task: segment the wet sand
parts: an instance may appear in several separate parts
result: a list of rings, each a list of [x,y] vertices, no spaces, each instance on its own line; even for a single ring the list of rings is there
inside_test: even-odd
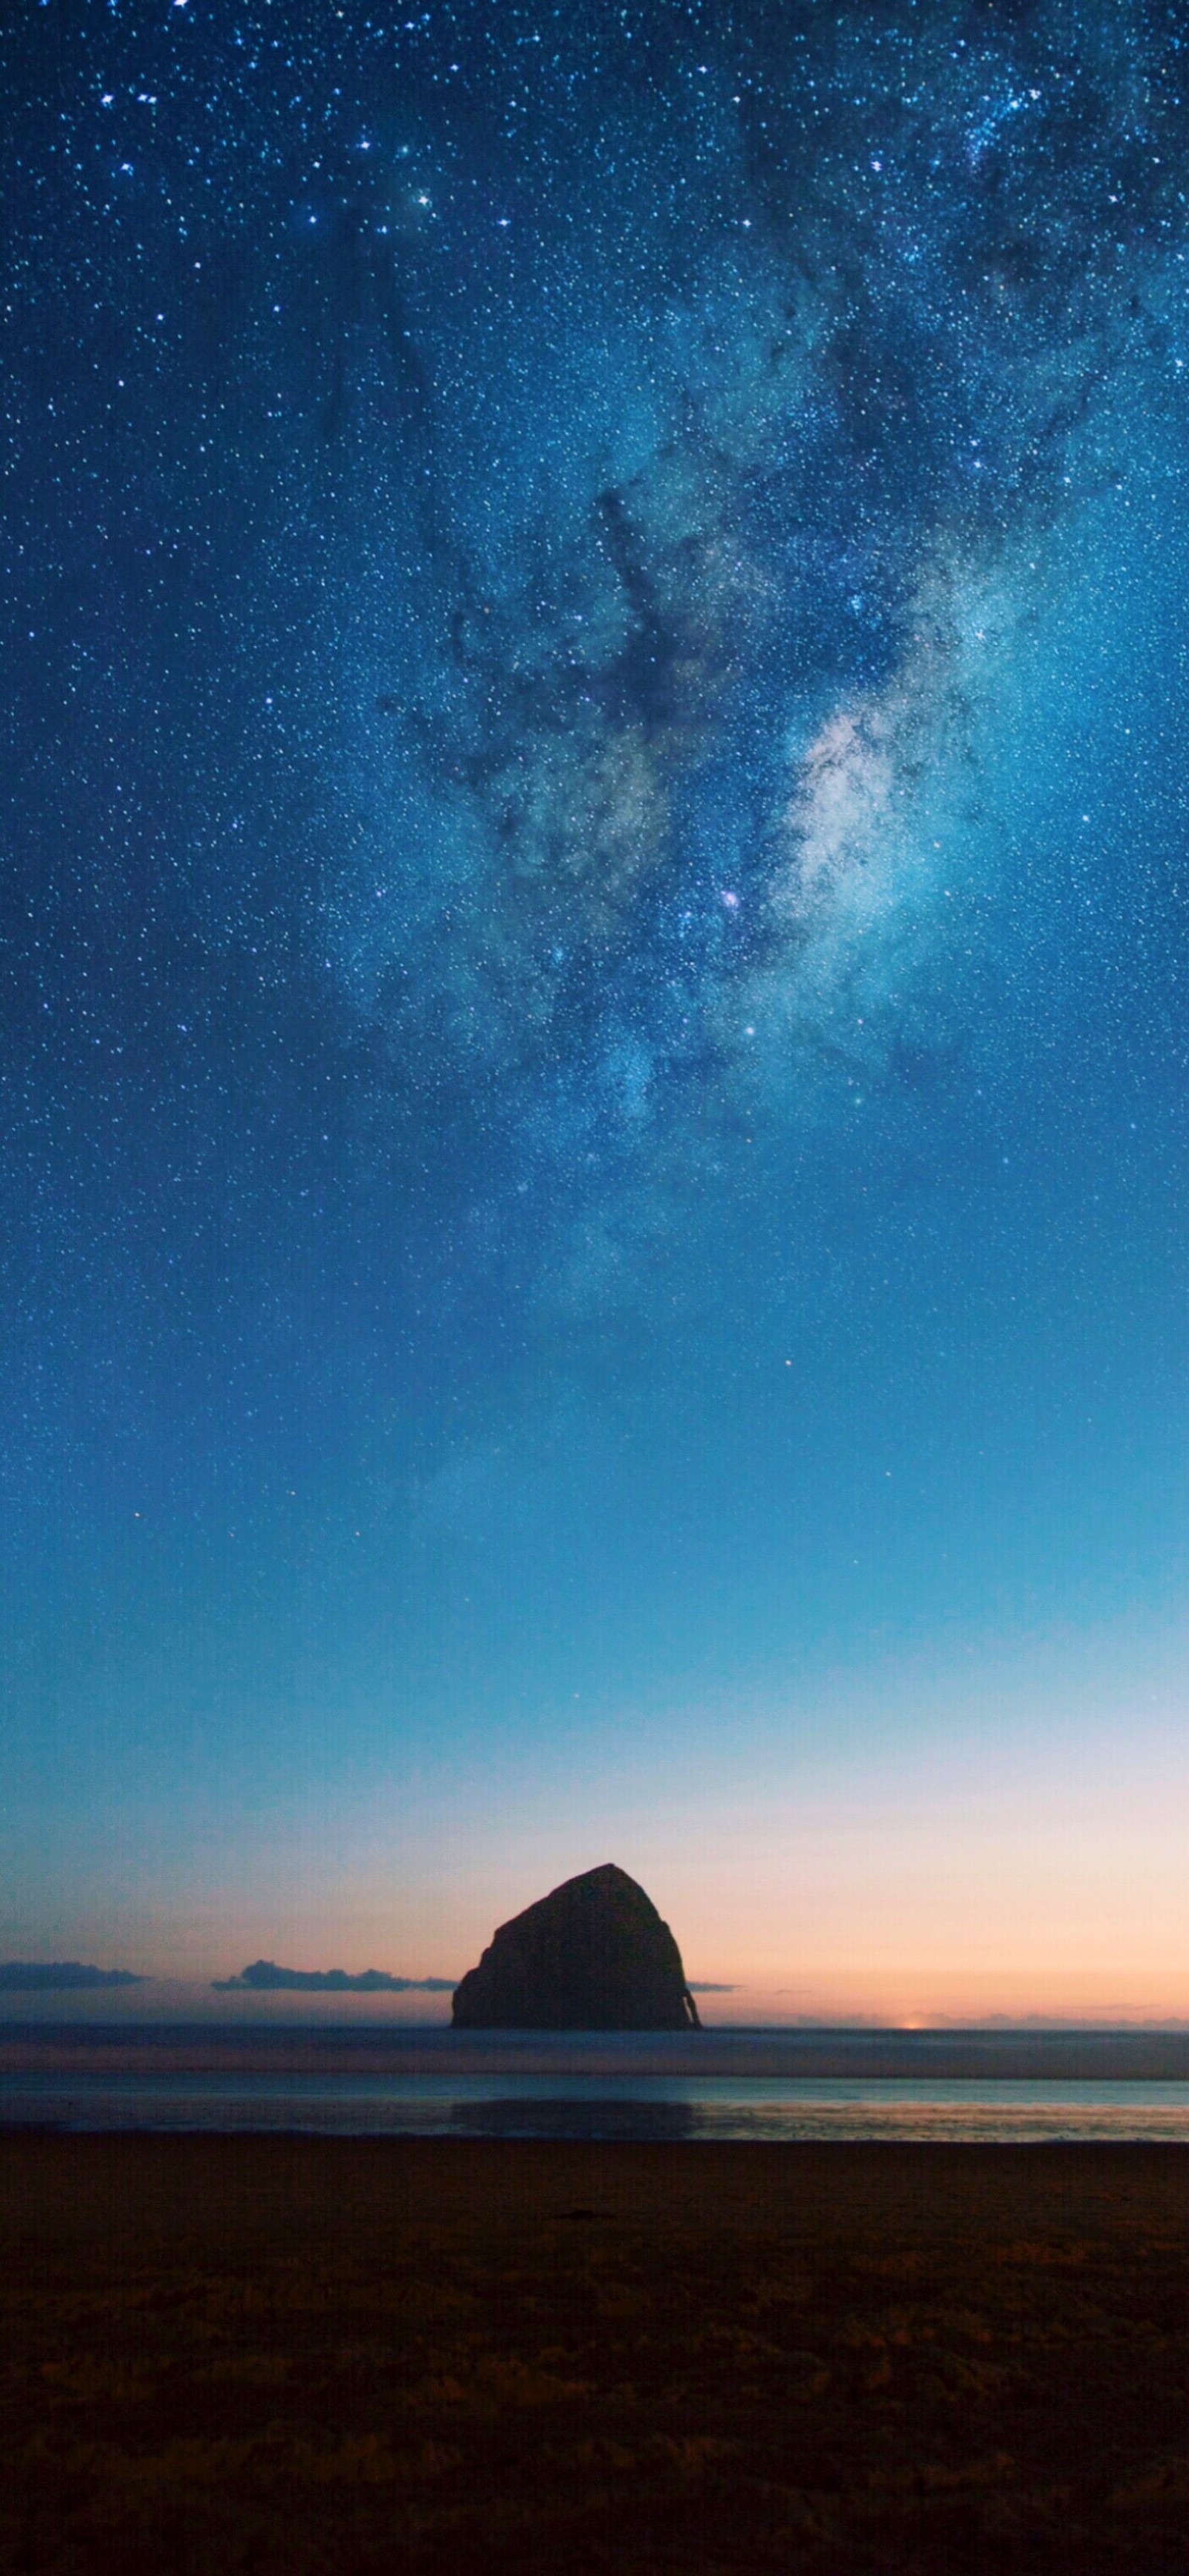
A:
[[[307,2576],[394,2569],[470,2576],[489,2571],[812,2571],[812,2576],[1115,2570],[1182,2576],[1189,2565],[1189,2159],[1180,2147],[684,2146],[235,2137],[78,2137],[0,2134],[0,2300],[4,2319],[0,2569],[77,2576],[118,2565],[126,2576]]]

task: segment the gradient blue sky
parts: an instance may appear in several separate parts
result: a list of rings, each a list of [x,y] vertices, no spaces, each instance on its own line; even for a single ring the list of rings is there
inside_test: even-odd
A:
[[[417,15],[191,0],[97,11],[51,1],[7,37],[8,259],[2,1129],[0,1955],[88,1957],[197,1982],[265,1953],[303,1965],[461,1973],[496,1921],[569,1872],[613,1856],[656,1895],[695,1975],[734,1984],[720,2012],[1189,2014],[1183,1659],[1189,1608],[1186,1137],[1189,100],[1177,11],[1151,6],[442,6]]]

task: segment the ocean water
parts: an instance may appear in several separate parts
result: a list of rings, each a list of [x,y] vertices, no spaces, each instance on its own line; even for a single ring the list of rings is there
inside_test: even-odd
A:
[[[456,2073],[279,2071],[251,2066],[183,2071],[146,2066],[129,2069],[18,2068],[0,2072],[0,2125],[72,2131],[271,2132],[428,2137],[791,2141],[854,2140],[1038,2142],[1068,2140],[1189,2141],[1189,2080],[757,2076],[565,2071],[556,2066],[525,2072]]]

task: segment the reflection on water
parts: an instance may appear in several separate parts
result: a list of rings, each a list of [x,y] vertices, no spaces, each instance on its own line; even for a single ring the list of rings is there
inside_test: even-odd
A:
[[[682,2141],[699,2135],[699,2105],[680,2101],[607,2098],[579,2101],[547,2097],[456,2102],[452,2111],[452,2127],[471,2136]]]
[[[630,2139],[664,2141],[842,2139],[1008,2141],[1144,2139],[1189,2143],[1189,2081],[1120,2081],[752,2078],[532,2073],[528,2075],[281,2074],[237,2069],[212,2073],[8,2073],[0,2075],[0,2124],[72,2130],[243,2131],[503,2138]]]

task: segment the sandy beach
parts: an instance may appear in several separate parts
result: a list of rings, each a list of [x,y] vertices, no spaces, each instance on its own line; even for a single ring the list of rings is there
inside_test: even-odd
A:
[[[118,2562],[128,2576],[361,2571],[718,2570],[893,2571],[1185,2570],[1189,2507],[1189,2197],[1179,2148],[780,2147],[258,2138],[61,2137],[0,2135],[0,2240],[5,2361],[0,2567],[73,2576]]]

